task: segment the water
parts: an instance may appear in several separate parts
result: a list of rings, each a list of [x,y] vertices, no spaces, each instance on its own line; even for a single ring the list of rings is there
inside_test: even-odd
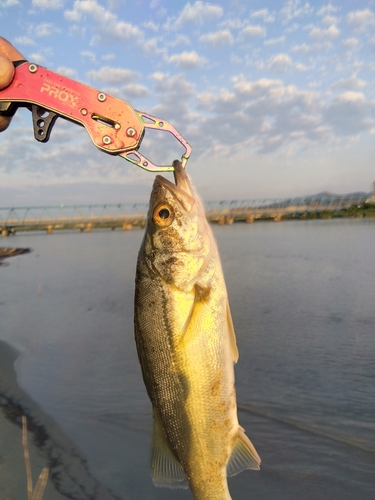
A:
[[[374,499],[375,433],[374,417],[375,413],[375,220],[330,220],[319,221],[242,224],[214,226],[227,283],[240,353],[236,374],[240,421],[263,460],[261,472],[247,471],[229,480],[233,499],[291,500]],[[142,236],[141,229],[129,232],[55,233],[50,236],[26,234],[16,236],[9,244],[34,248],[31,254],[9,259],[9,267],[0,267],[0,338],[22,352],[15,365],[19,385],[36,404],[31,411],[38,414],[38,421],[46,425],[70,467],[69,475],[82,475],[71,457],[80,455],[96,482],[114,493],[94,493],[94,499],[105,498],[154,500],[191,499],[190,491],[159,489],[152,485],[148,467],[151,426],[150,406],[143,386],[133,338],[133,294],[136,257]],[[74,498],[84,499],[83,488]],[[67,453],[73,444],[79,452]],[[47,499],[58,498],[52,491]]]

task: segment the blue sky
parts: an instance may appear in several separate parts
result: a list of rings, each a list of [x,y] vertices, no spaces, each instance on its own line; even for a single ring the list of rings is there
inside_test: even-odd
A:
[[[168,0],[0,0],[0,34],[11,41],[30,60],[128,101],[134,108],[170,121],[192,145],[193,152],[187,167],[205,200],[299,196],[325,191],[340,193],[370,190],[375,177],[375,0],[332,1],[274,0],[255,1],[231,0],[217,2]],[[34,141],[30,113],[20,109],[8,131],[0,135],[0,206],[8,205],[147,201],[154,176],[119,158],[109,156],[97,150],[83,129],[60,119],[53,130],[48,145]],[[149,132],[141,149],[155,162],[168,163],[181,153],[168,135]]]

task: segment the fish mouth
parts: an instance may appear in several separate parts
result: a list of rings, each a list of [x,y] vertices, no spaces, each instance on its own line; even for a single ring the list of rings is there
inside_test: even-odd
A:
[[[155,179],[154,188],[155,189],[157,185],[161,185],[165,187],[181,204],[189,213],[194,206],[195,202],[194,192],[188,175],[185,169],[182,164],[178,159],[173,162],[175,184],[164,177],[158,174]]]

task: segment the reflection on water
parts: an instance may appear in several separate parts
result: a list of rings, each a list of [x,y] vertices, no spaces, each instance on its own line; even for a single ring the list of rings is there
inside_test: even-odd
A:
[[[240,352],[236,373],[240,421],[262,457],[262,470],[245,472],[229,480],[233,500],[244,500],[254,496],[264,499],[371,499],[373,494],[374,438],[374,407],[375,301],[374,272],[375,222],[362,220],[323,221],[241,224],[214,228],[223,262]],[[25,234],[14,238],[12,245],[34,248],[32,254],[14,258],[8,267],[0,269],[2,295],[0,299],[1,338],[22,352],[16,363],[18,382],[43,413],[53,419],[55,431],[73,443],[79,457],[86,458],[91,477],[122,499],[189,499],[189,491],[158,489],[152,485],[148,466],[151,429],[151,410],[143,385],[133,340],[133,294],[136,257],[142,236],[141,229],[129,232],[57,233],[49,236]],[[72,471],[76,467],[68,459]]]
[[[248,403],[240,404],[239,402],[238,407],[239,412],[247,412],[251,414],[275,421],[279,423],[288,425],[294,427],[299,430],[303,431],[335,441],[339,442],[358,449],[375,455],[375,448],[368,445],[368,440],[340,432],[331,426],[326,428],[324,426],[311,422],[291,418],[281,417],[279,413],[272,413],[261,408],[261,406]]]

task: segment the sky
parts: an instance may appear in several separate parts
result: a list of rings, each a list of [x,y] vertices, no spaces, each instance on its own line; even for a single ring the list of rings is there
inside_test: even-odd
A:
[[[371,191],[375,173],[375,0],[310,1],[298,0],[228,0],[224,1],[136,0],[0,0],[0,35],[8,39],[31,61],[127,101],[133,108],[171,122],[191,145],[193,150],[187,168],[204,200],[274,198],[309,195],[325,191],[342,194],[355,191]],[[0,206],[134,202],[148,201],[154,176],[119,157],[107,155],[96,148],[83,128],[62,119],[57,120],[48,143],[42,144],[34,140],[31,113],[20,108],[8,130],[0,135]],[[147,130],[140,151],[153,162],[170,163],[182,154],[182,150],[169,134]]]

